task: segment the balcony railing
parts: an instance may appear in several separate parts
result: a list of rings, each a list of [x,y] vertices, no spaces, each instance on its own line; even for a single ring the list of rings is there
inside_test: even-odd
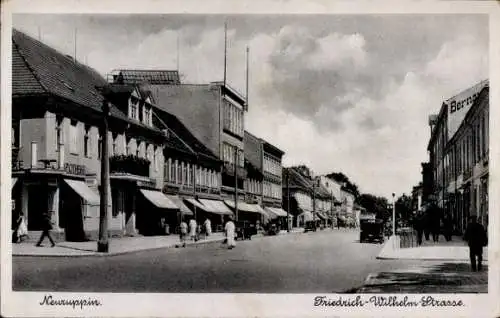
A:
[[[149,177],[149,173],[150,161],[144,158],[139,157],[134,155],[119,155],[110,157],[109,161],[110,169],[110,173],[126,173],[140,176]]]
[[[224,173],[228,175],[234,176],[234,164],[225,162],[223,168],[223,173]],[[243,179],[247,177],[247,172],[245,168],[243,167],[238,166],[237,169],[237,174],[239,178],[243,178]]]

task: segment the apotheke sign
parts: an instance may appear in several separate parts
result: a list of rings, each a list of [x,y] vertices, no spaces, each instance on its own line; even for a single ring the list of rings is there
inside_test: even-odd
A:
[[[448,138],[452,138],[458,129],[465,117],[468,111],[471,107],[483,88],[488,85],[488,80],[485,80],[449,99],[443,102],[448,105]]]

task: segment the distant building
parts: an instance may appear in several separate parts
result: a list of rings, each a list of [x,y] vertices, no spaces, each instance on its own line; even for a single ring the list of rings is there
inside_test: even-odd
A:
[[[277,219],[283,229],[286,228],[286,219],[287,215],[282,206],[282,158],[284,152],[268,142],[254,135],[245,130],[244,141],[245,164],[247,168],[247,178],[245,181],[245,189],[247,197],[247,201],[260,203],[265,211],[265,221],[270,220]]]

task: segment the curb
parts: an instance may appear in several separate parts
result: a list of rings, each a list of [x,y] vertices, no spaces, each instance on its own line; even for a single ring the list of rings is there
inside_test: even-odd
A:
[[[170,245],[158,247],[154,247],[136,250],[103,253],[95,252],[91,252],[89,251],[85,254],[24,254],[12,254],[12,257],[63,257],[67,258],[84,257],[104,257],[121,255],[128,254],[137,253],[147,251],[152,251],[156,250],[176,248],[178,244],[173,244],[175,245]],[[206,241],[191,243],[187,243],[186,247],[192,246],[203,245],[214,243],[220,243],[225,239],[221,238],[216,240]]]
[[[86,257],[102,257],[115,256],[127,254],[137,253],[145,251],[151,251],[164,249],[177,248],[180,243],[176,243],[176,244],[158,247],[154,247],[142,249],[116,252],[102,253],[63,246],[59,246],[67,249],[85,251],[80,254],[37,254],[23,253],[13,254],[12,252],[12,257],[63,257],[67,258]],[[218,243],[222,242],[226,238],[222,238],[209,241],[202,241],[187,243],[186,247],[192,246],[205,245],[214,243]],[[251,238],[261,238],[272,237],[272,236],[260,234],[255,235]],[[275,236],[280,236],[292,234],[301,234],[304,232],[290,232],[288,233],[283,233]]]
[[[467,261],[468,263],[469,259],[445,258],[420,258],[400,257],[380,256],[377,256],[376,259],[385,260],[406,260],[425,261],[462,261],[460,262]],[[485,260],[482,261],[485,262]]]

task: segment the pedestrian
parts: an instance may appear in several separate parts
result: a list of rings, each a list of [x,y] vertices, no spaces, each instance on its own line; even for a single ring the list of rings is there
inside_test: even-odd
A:
[[[233,221],[232,220],[232,216],[228,216],[228,220],[225,225],[225,231],[226,241],[229,249],[233,249],[235,246],[235,225]]]
[[[209,218],[207,218],[204,223],[205,233],[207,237],[211,235],[212,231],[211,224],[211,222]]]
[[[444,218],[443,219],[443,224],[444,234],[446,241],[450,241],[452,240],[452,236],[453,228],[452,220],[449,214],[445,214]]]
[[[18,221],[17,219],[16,226],[16,230],[17,234],[18,242],[22,242],[28,235],[28,232],[25,218],[23,213],[22,210],[19,214]]]
[[[180,230],[179,232],[181,245],[182,247],[186,247],[186,240],[188,232],[188,227],[187,223],[182,220],[180,224]]]
[[[434,244],[439,242],[440,228],[441,222],[440,213],[440,209],[435,205],[437,204],[432,203],[429,210],[430,226],[430,231],[432,235],[433,240]]]
[[[467,226],[466,230],[464,234],[464,240],[468,243],[469,249],[469,253],[472,271],[482,271],[482,261],[483,247],[487,245],[488,241],[487,234],[484,228],[481,224],[477,223],[477,216],[470,216],[470,222]],[[477,258],[477,265],[476,262],[476,256]]]
[[[189,231],[190,239],[193,241],[197,241],[197,223],[195,219],[193,217],[189,222]]]
[[[36,245],[38,247],[42,246],[41,244],[46,236],[47,237],[51,243],[51,247],[55,247],[55,243],[50,234],[50,230],[52,230],[52,225],[51,214],[49,211],[45,212],[44,212],[43,216],[42,233],[39,240]]]
[[[422,245],[423,235],[425,225],[424,222],[424,215],[422,211],[419,211],[416,216],[414,222],[414,228],[417,233],[417,245],[420,246]]]

